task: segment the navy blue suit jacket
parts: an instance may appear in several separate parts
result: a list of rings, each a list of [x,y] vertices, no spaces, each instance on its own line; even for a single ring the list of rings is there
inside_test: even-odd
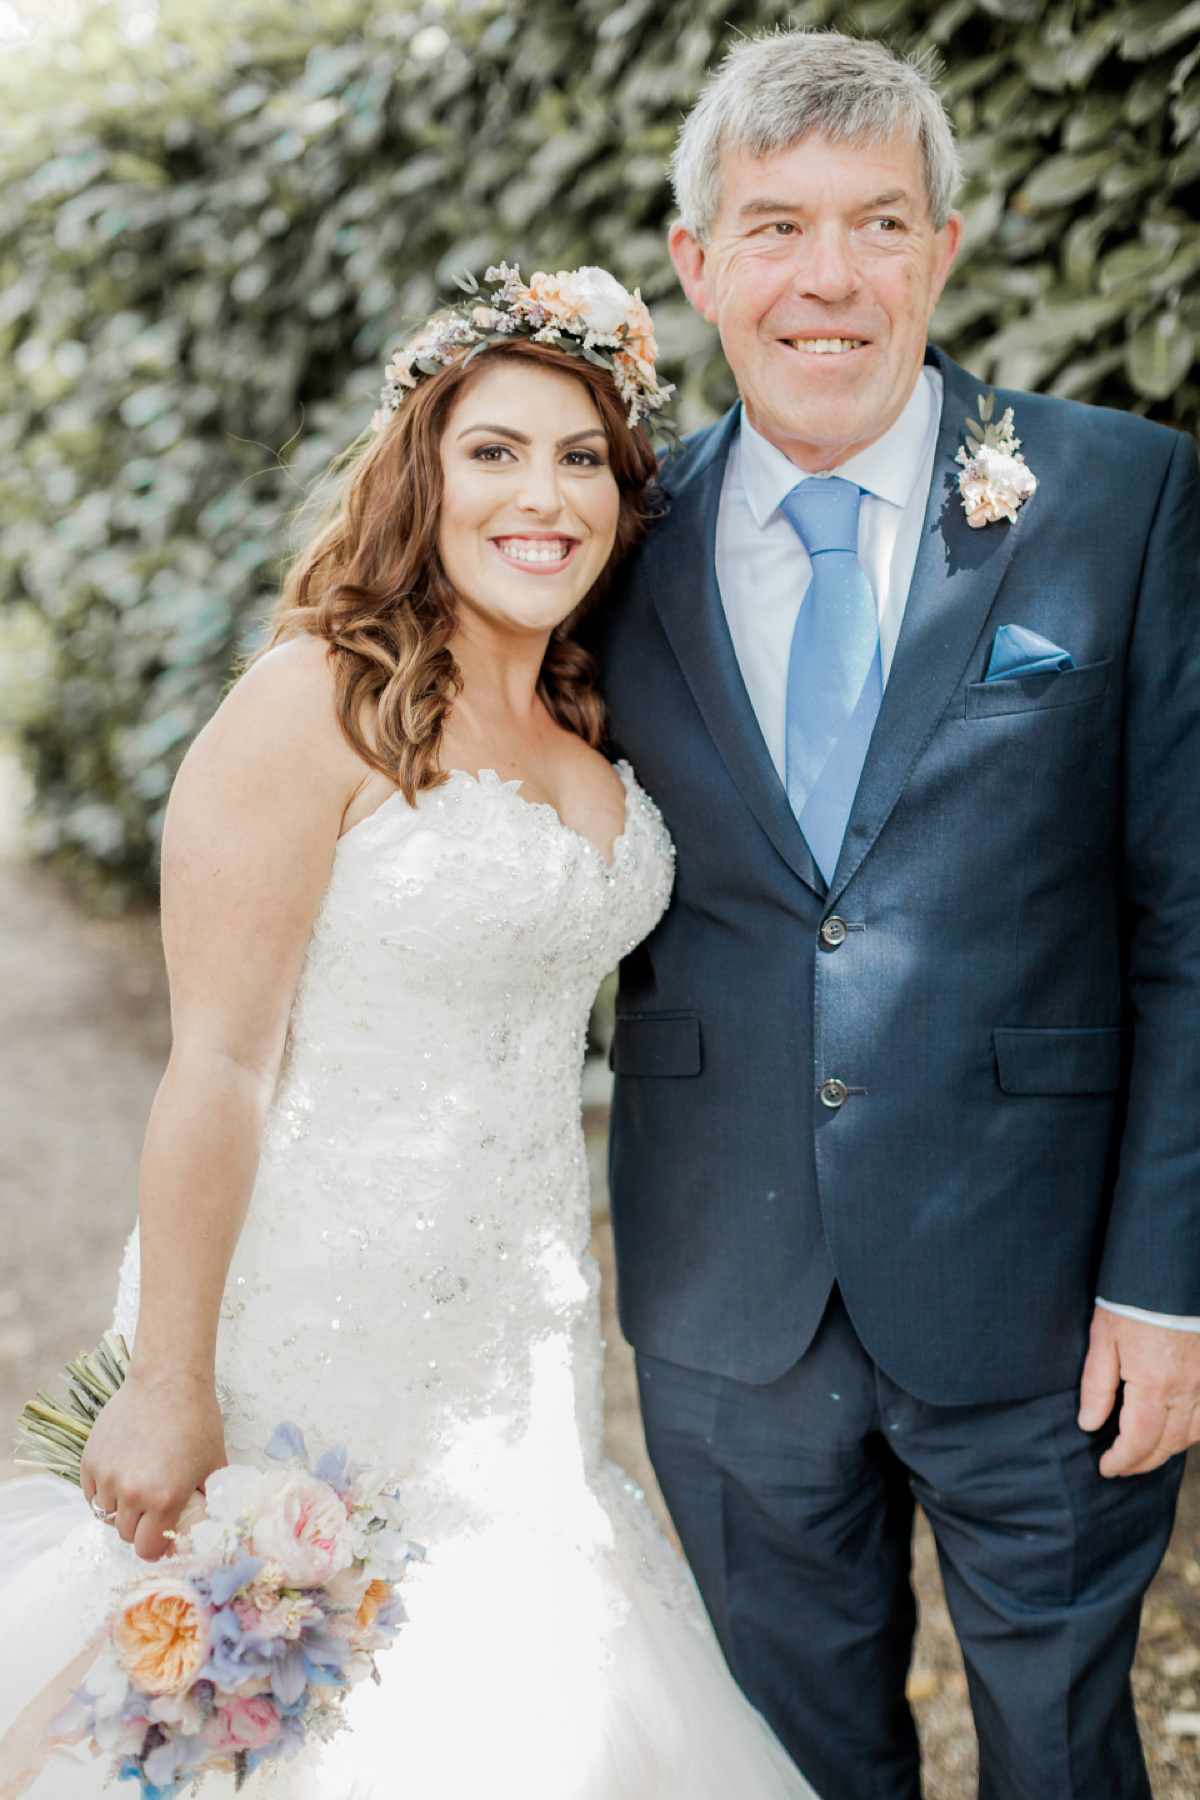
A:
[[[1039,486],[1013,523],[967,526],[953,461],[982,384],[934,351],[946,397],[923,536],[899,643],[834,879],[825,890],[768,755],[736,662],[716,583],[713,536],[734,414],[692,438],[663,475],[670,506],[593,623],[613,742],[661,807],[678,849],[678,881],[667,916],[622,968],[615,1040],[611,1183],[623,1330],[639,1350],[754,1383],[775,1379],[805,1351],[836,1279],[860,1336],[880,1367],[915,1396],[947,1405],[1065,1390],[1078,1379],[1094,1295],[1162,1312],[1200,1315],[1200,496],[1195,442],[1130,415],[1003,391]],[[1000,624],[1024,624],[1072,652],[1075,669],[1020,681],[983,682]],[[820,948],[819,926],[834,913],[854,927],[837,949]],[[856,1090],[837,1111],[820,1104],[817,1088],[832,1077]]]

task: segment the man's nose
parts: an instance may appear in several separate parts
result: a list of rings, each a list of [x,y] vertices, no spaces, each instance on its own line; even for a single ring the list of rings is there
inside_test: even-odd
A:
[[[795,276],[795,287],[801,295],[830,303],[843,302],[853,294],[858,285],[858,276],[850,244],[844,232],[838,227],[817,228],[806,235]]]

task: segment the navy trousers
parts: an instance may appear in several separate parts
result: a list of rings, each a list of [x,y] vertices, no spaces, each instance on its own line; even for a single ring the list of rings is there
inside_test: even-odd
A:
[[[1093,1437],[1077,1429],[1078,1390],[1007,1404],[939,1408],[916,1400],[891,1382],[867,1356],[836,1291],[812,1347],[782,1378],[758,1387],[638,1355],[638,1376],[650,1457],[733,1674],[823,1800],[920,1800],[918,1742],[904,1691],[917,1615],[909,1574],[914,1500],[925,1510],[935,1536],[949,1609],[962,1647],[980,1747],[980,1800],[1150,1800],[1129,1680],[1144,1593],[1168,1544],[1183,1467],[1182,1456],[1148,1475],[1105,1480],[1096,1464],[1115,1434],[1115,1421]]]

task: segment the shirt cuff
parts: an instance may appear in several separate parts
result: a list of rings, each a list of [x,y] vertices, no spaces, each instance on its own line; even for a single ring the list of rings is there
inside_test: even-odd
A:
[[[1200,1334],[1200,1317],[1163,1314],[1119,1303],[1111,1303],[1097,1296],[1096,1305],[1107,1312],[1168,1329]]]

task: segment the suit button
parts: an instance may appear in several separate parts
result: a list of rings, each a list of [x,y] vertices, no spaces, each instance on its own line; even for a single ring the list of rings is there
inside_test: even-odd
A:
[[[840,916],[834,915],[826,919],[820,927],[819,936],[823,947],[827,950],[835,950],[846,940],[848,928],[844,920]]]
[[[819,1090],[819,1096],[823,1105],[830,1109],[835,1110],[843,1105],[848,1096],[848,1087],[839,1079],[834,1078],[823,1083]]]

